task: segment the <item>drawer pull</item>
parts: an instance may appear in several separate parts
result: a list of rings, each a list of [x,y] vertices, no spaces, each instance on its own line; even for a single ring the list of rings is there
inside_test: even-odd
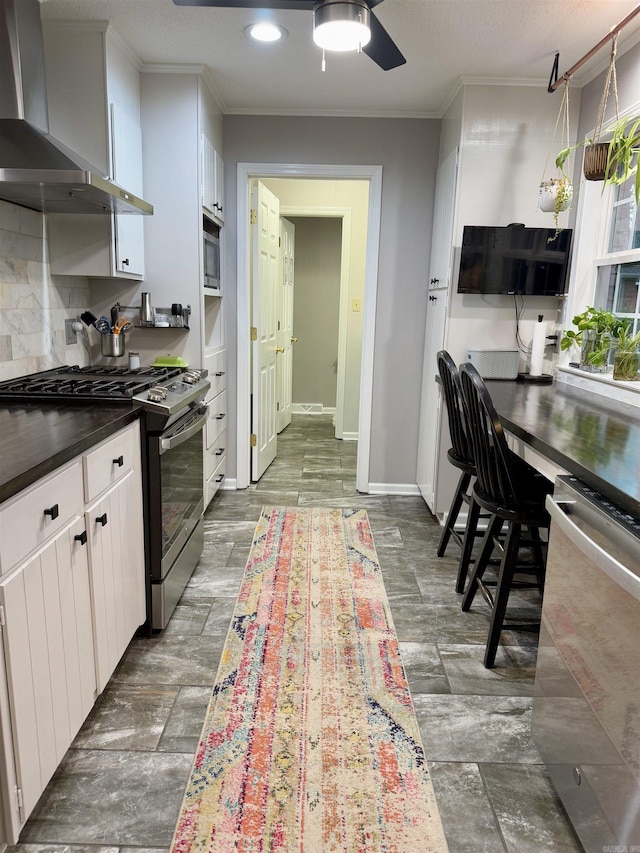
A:
[[[221,483],[224,479],[225,475],[224,474],[220,474],[216,479],[217,484],[218,483]]]
[[[225,371],[219,371],[215,373],[216,378],[217,377],[221,377],[225,375]]]
[[[113,464],[119,466],[117,467],[122,467],[124,463],[124,459],[123,455],[120,455],[120,456],[114,459],[113,460]]]
[[[56,519],[59,515],[59,508],[58,504],[54,504],[53,506],[44,510],[44,515],[50,516],[52,520]]]
[[[79,541],[81,545],[85,545],[87,541],[87,535],[86,531],[82,531],[81,534],[75,535],[74,538],[75,541]]]
[[[226,415],[226,413],[221,413],[217,415],[216,414],[216,419],[220,420],[224,418]]]
[[[107,523],[107,513],[105,512],[100,516],[96,517],[95,521],[100,524],[104,527]]]
[[[215,453],[216,456],[220,456],[224,453],[225,449],[226,448],[219,448]]]

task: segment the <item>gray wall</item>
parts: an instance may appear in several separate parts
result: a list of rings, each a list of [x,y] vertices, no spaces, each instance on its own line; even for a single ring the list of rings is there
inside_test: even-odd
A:
[[[227,342],[230,353],[236,350],[236,187],[238,162],[291,164],[376,165],[383,166],[381,228],[373,389],[370,483],[415,485],[421,373],[434,190],[440,134],[440,120],[313,117],[224,116],[224,153],[226,172],[225,251],[225,297],[227,316]],[[235,366],[230,364],[230,391],[229,412],[235,412]],[[230,467],[235,465],[235,447],[230,445]],[[235,445],[235,417],[228,430]],[[235,467],[228,476],[235,477]]]
[[[294,310],[293,326],[294,334],[298,339],[293,351],[293,403],[319,403],[326,407],[336,408],[336,396],[342,229],[342,220],[323,217],[288,217],[295,227]]]
[[[640,101],[640,44],[637,44],[626,53],[618,57],[616,63],[616,71],[620,113],[624,111]],[[594,130],[606,75],[606,70],[583,88],[581,95],[580,113],[577,138],[581,139]],[[612,93],[610,92],[605,115],[605,122],[615,119],[615,101]],[[609,52],[608,48],[603,48],[602,53]]]

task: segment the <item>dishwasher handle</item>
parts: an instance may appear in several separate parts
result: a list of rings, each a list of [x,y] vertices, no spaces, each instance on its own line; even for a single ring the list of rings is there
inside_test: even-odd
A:
[[[572,520],[571,515],[580,511],[580,500],[558,500],[552,495],[548,495],[546,499],[546,507],[551,517],[550,541],[553,537],[553,529],[555,524],[584,556],[585,560],[591,562],[604,572],[617,584],[628,592],[635,598],[640,600],[640,576],[632,571],[592,538],[578,525]],[[637,562],[633,555],[629,553],[629,561]]]

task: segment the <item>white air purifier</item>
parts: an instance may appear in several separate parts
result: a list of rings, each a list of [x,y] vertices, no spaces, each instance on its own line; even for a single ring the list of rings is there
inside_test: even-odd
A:
[[[467,359],[476,369],[483,379],[496,379],[515,380],[518,375],[519,353],[518,349],[510,350],[471,350],[467,351]]]

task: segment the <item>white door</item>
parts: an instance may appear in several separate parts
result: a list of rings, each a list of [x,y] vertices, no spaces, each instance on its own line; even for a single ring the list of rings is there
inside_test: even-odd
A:
[[[435,379],[437,371],[436,354],[444,345],[447,310],[452,269],[452,242],[457,174],[457,149],[438,168],[436,180],[428,297],[423,364],[417,468],[417,484],[428,507],[435,514],[436,506],[437,476],[441,411],[441,394]]]
[[[276,366],[277,328],[277,279],[279,256],[279,234],[280,230],[279,199],[259,181],[252,181],[251,226],[252,260],[251,268],[252,280],[252,395],[251,418],[252,428],[251,480],[258,481],[277,454],[276,406],[277,400],[277,370]]]
[[[295,246],[295,226],[285,218],[280,218],[280,272],[278,292],[278,330],[277,334],[278,342],[277,375],[278,390],[277,409],[277,430],[279,434],[291,422],[292,414],[293,345],[296,341],[293,332],[294,268]]]

